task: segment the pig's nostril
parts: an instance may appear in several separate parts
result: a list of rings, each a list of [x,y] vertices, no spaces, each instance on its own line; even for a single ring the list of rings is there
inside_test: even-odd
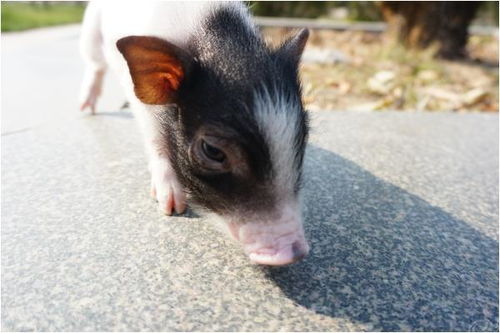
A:
[[[296,262],[304,258],[306,255],[308,251],[302,246],[300,242],[297,241],[292,244],[293,262]]]
[[[251,261],[258,264],[276,266],[281,266],[285,265],[292,264],[301,260],[308,254],[309,250],[309,246],[303,242],[297,241],[286,247],[282,248],[278,250],[269,251],[273,249],[263,249],[263,251],[258,251],[249,253],[249,257]]]

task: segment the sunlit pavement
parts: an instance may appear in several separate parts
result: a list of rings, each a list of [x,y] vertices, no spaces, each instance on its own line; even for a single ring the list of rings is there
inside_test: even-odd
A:
[[[94,117],[78,113],[76,100],[82,71],[77,49],[78,27],[73,26],[2,36],[2,224],[1,237],[2,277],[2,329],[19,331],[134,330],[242,330],[246,331],[301,330],[447,330],[498,331],[498,116],[493,114],[332,112],[313,112],[311,138],[305,162],[304,205],[305,229],[313,251],[303,262],[287,267],[270,269],[250,264],[237,246],[209,226],[210,217],[198,211],[175,217],[162,216],[149,196],[149,179],[139,131],[129,110],[116,111],[124,101],[115,83],[109,80],[100,113]]]

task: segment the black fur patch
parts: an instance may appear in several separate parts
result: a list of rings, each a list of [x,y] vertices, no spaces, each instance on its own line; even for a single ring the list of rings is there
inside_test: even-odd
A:
[[[266,89],[271,94],[283,94],[294,106],[285,112],[295,112],[298,118],[297,135],[294,142],[290,142],[290,149],[295,150],[295,166],[299,175],[301,174],[303,156],[308,130],[307,116],[302,107],[296,62],[287,59],[287,55],[267,47],[260,36],[247,24],[241,14],[229,9],[222,8],[209,15],[203,25],[203,29],[192,36],[187,51],[194,57],[190,73],[180,87],[176,103],[160,116],[166,149],[181,183],[197,203],[218,213],[271,210],[278,199],[271,186],[274,173],[268,144],[256,120],[254,105],[254,99],[259,90]],[[191,162],[188,152],[197,132],[206,124],[227,133],[227,139],[238,144],[246,154],[251,176],[242,178],[230,173],[208,176],[202,172]],[[300,185],[300,177],[295,187],[297,192]]]

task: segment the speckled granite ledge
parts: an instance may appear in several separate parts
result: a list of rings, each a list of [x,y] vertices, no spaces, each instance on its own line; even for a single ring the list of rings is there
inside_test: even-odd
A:
[[[498,117],[494,115],[367,113],[313,113],[313,131],[305,162],[305,228],[313,250],[305,261],[289,267],[271,269],[250,265],[238,248],[211,228],[207,216],[192,215],[168,218],[160,215],[148,195],[148,177],[140,138],[132,118],[126,112],[92,117],[83,117],[4,136],[2,140],[2,252],[2,331],[146,330],[275,331],[423,330],[430,331],[498,330]]]

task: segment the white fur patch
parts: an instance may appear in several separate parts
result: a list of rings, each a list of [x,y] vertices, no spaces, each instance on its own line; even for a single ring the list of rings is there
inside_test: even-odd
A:
[[[105,67],[107,62],[118,74],[126,92],[128,100],[136,99],[133,90],[133,86],[125,60],[116,47],[116,43],[120,38],[133,35],[140,36],[155,36],[168,41],[182,48],[186,47],[191,36],[202,33],[203,23],[208,16],[219,8],[227,8],[240,14],[250,28],[254,28],[245,5],[239,2],[217,1],[124,1],[120,2],[110,1],[95,1],[90,4],[85,16],[82,34],[82,47],[84,58],[89,59],[87,66],[91,66],[99,68]]]
[[[258,125],[265,139],[269,146],[269,150],[274,175],[273,184],[279,192],[283,199],[288,200],[293,193],[294,187],[299,177],[299,172],[295,157],[297,152],[296,151],[295,141],[299,130],[300,121],[298,112],[292,109],[300,107],[293,101],[287,100],[284,94],[276,93],[272,94],[267,88],[263,88],[261,92],[256,95],[255,100],[255,108]]]

